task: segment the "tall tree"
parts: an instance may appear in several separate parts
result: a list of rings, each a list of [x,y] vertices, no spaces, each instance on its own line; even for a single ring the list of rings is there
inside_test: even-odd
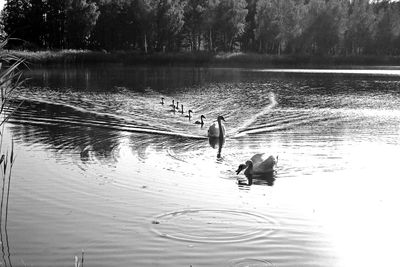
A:
[[[99,2],[99,11],[100,13],[93,31],[92,42],[95,47],[111,50],[128,49],[135,45],[138,34],[135,12],[133,4],[138,1],[122,0],[105,0]]]
[[[66,40],[66,44],[68,48],[83,48],[87,47],[89,40],[90,34],[92,30],[96,23],[99,13],[96,3],[89,3],[85,0],[69,0],[67,4],[66,10],[65,35]]]
[[[48,47],[55,49],[65,48],[65,33],[66,11],[66,2],[63,0],[52,0],[47,2],[47,6],[46,21],[48,37],[47,38]]]
[[[364,54],[370,52],[369,49],[371,47],[373,38],[372,37],[375,19],[375,15],[370,5],[369,0],[353,0],[350,6],[350,15],[348,19],[348,23],[347,30],[345,38],[346,46],[348,53],[355,54]]]
[[[201,49],[202,34],[204,30],[204,17],[206,10],[207,0],[189,0],[184,10],[184,32],[186,39],[190,46],[190,50],[197,51]]]
[[[288,0],[260,0],[257,5],[256,21],[258,22],[258,26],[256,30],[257,36],[266,42],[268,47],[274,51],[279,55],[289,47],[289,43],[298,37],[301,33],[301,23],[300,25],[302,1]]]
[[[399,46],[400,26],[400,12],[398,3],[391,3],[387,0],[374,4],[374,7],[376,15],[376,21],[374,33],[373,35],[375,40],[375,50],[377,54],[384,54],[391,55],[395,54],[399,51],[398,44]]]
[[[211,51],[216,51],[214,41],[216,38],[216,23],[218,16],[217,10],[220,3],[220,0],[208,0],[206,6],[206,8],[204,14],[204,21],[205,35],[205,39],[208,45],[208,50]]]
[[[176,48],[177,42],[179,41],[178,37],[184,24],[184,9],[186,5],[187,1],[175,0],[147,0],[146,2],[149,12],[150,17],[152,20],[152,28],[154,32],[154,36],[150,41],[153,48],[158,51],[162,51],[166,49],[172,50]]]
[[[247,0],[247,5],[246,9],[248,10],[245,21],[245,27],[244,32],[242,36],[242,49],[245,51],[256,51],[255,33],[256,27],[256,19],[255,21],[258,0]]]
[[[30,9],[30,2],[22,0],[7,0],[4,7],[2,13],[4,29],[7,35],[13,38],[19,38],[26,41],[30,41],[29,22],[27,15]],[[9,45],[11,45],[15,42],[9,42]]]
[[[346,19],[348,12],[346,1],[337,0],[335,1],[315,0],[310,0],[306,7],[307,11],[302,22],[304,29],[303,35],[301,39],[303,40],[303,47],[308,53],[319,54],[334,54],[339,52],[343,42],[346,23]]]
[[[246,8],[247,4],[245,0],[221,0],[218,6],[217,11],[217,16],[215,28],[219,33],[219,39],[217,40],[221,49],[225,51],[232,51],[238,38],[243,34],[245,27],[245,19],[247,14],[247,10]]]

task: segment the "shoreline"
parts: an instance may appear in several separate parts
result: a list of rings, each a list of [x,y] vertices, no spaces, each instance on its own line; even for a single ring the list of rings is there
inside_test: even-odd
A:
[[[368,69],[373,67],[384,68],[400,68],[400,57],[396,56],[327,56],[318,57],[316,56],[294,55],[273,55],[249,53],[222,53],[214,54],[206,52],[190,53],[192,52],[143,54],[138,52],[124,51],[108,52],[85,50],[35,51],[26,51],[10,50],[9,52],[16,56],[26,60],[29,64],[38,65],[86,65],[108,63],[121,63],[125,65],[145,65],[152,66],[156,65],[165,66],[222,67],[264,68],[316,68],[320,69],[333,68],[341,69],[346,68],[364,68]]]

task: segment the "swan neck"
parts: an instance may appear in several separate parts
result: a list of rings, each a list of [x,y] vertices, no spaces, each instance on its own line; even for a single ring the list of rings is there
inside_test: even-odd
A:
[[[219,130],[219,136],[222,137],[223,137],[223,132],[221,119],[218,119],[217,122],[218,122]]]

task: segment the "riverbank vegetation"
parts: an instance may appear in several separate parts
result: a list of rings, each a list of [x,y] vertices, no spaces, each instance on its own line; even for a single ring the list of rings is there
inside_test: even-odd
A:
[[[396,56],[378,56],[372,55],[340,56],[332,56],[328,55],[322,56],[298,55],[272,55],[253,53],[231,52],[212,53],[204,52],[175,52],[144,54],[133,51],[116,51],[108,53],[88,50],[71,50],[49,51],[26,51],[14,50],[10,52],[16,56],[24,59],[31,64],[45,65],[54,64],[78,64],[121,63],[128,65],[184,65],[214,67],[329,67],[346,68],[352,66],[391,66],[400,65],[400,57]]]
[[[39,57],[46,58],[51,61],[62,55],[62,60],[83,59],[91,61],[101,60],[115,61],[121,57],[128,62],[170,62],[241,62],[272,63],[307,64],[321,61],[325,63],[363,63],[380,64],[380,62],[396,63],[400,50],[400,5],[398,1],[383,0],[379,1],[359,0],[70,0],[64,1],[32,0],[7,0],[2,15],[3,35],[13,38],[8,47],[33,51],[48,50],[61,52],[41,52]],[[99,52],[73,52],[77,49],[91,50]]]

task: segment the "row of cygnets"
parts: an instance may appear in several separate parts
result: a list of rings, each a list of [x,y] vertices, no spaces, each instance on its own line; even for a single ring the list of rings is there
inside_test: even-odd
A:
[[[218,116],[216,122],[215,122],[209,127],[208,132],[208,137],[213,138],[224,138],[226,133],[225,127],[222,121],[226,121],[225,120],[223,116]],[[179,101],[175,102],[174,98],[173,100],[172,98],[172,104],[168,105],[174,110],[171,111],[175,112],[179,112],[184,115],[184,110],[183,105],[182,103],[179,110]],[[203,119],[207,119],[204,115],[200,115],[200,120],[196,121],[195,120],[195,124],[199,124],[203,127],[204,123]],[[189,118],[190,121],[193,112],[190,108],[188,111],[188,115],[184,116]],[[162,96],[160,104],[163,105],[165,104],[164,100],[165,100]]]
[[[277,165],[278,157],[270,156],[266,157],[266,154],[262,153],[259,153],[254,155],[251,159],[247,160],[245,164],[240,164],[235,174],[239,174],[244,169],[244,174],[249,180],[249,184],[251,184],[253,177],[265,177],[265,175],[269,175],[274,173],[274,167]],[[209,127],[208,132],[208,138],[225,138],[226,131],[225,127],[223,123],[225,120],[223,116],[218,116],[216,121]],[[184,114],[183,105],[181,103],[181,110],[179,110],[179,104],[178,100],[175,104],[175,100],[172,100],[172,104],[168,105],[173,108],[173,112],[177,111]],[[200,121],[195,121],[195,124],[199,124],[203,127],[205,116],[201,114]],[[191,114],[193,111],[189,109],[187,117],[191,120]],[[164,105],[164,98],[161,98],[160,104]]]

